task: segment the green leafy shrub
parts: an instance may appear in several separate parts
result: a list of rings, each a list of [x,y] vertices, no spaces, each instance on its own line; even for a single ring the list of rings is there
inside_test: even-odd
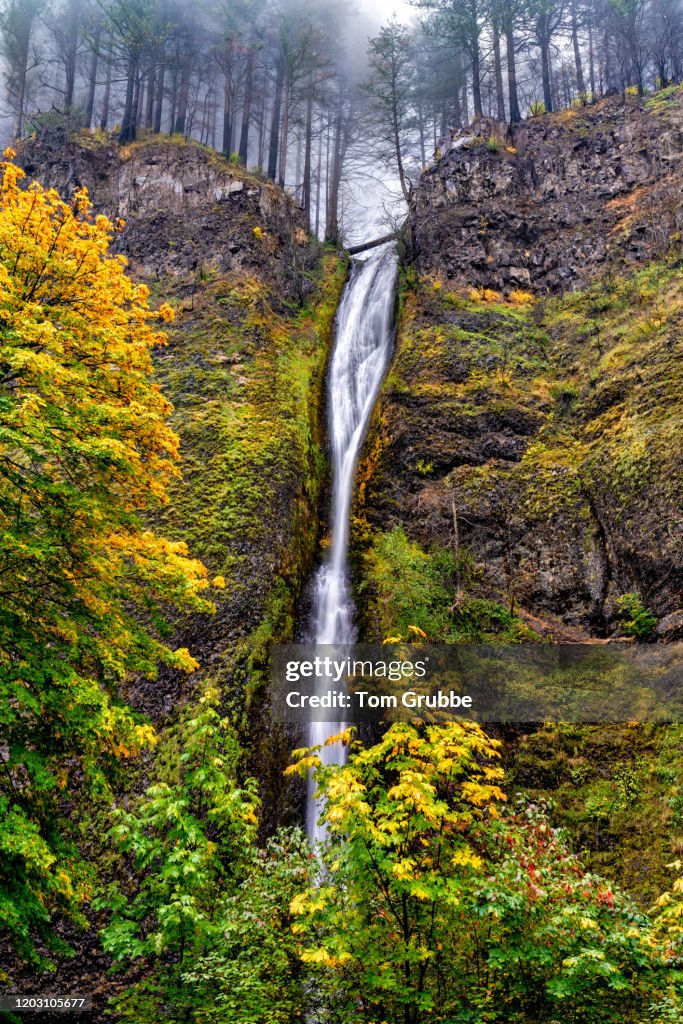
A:
[[[207,1024],[285,1024],[302,1013],[303,993],[298,977],[300,973],[288,904],[309,880],[310,851],[306,837],[298,830],[279,832],[262,851],[256,842],[258,802],[253,781],[237,784],[237,764],[242,753],[230,726],[217,710],[218,692],[210,689],[168,734],[157,760],[159,777],[130,810],[116,809],[110,837],[121,858],[119,877],[96,902],[96,908],[110,912],[110,920],[102,932],[103,945],[119,969],[144,963],[144,979],[126,987],[114,1002],[118,1020],[132,1024],[195,1020]]]
[[[214,606],[202,595],[209,585],[206,568],[187,556],[187,548],[143,526],[142,516],[164,505],[179,456],[179,439],[167,423],[171,407],[152,378],[151,351],[166,339],[160,328],[174,318],[168,304],[155,311],[148,306],[149,290],[128,278],[118,256],[108,252],[116,226],[93,212],[85,192],[77,189],[70,205],[35,183],[26,189],[25,175],[8,153],[0,168],[0,275],[2,282],[0,437],[0,529],[2,536],[0,623],[0,701],[2,725],[0,792],[0,913],[10,944],[21,957],[45,966],[51,947],[63,948],[52,914],[83,924],[82,905],[91,893],[90,871],[78,852],[78,804],[107,803],[122,761],[154,743],[154,731],[116,697],[118,685],[131,671],[154,678],[159,662],[190,673],[198,666],[187,650],[167,647],[164,615],[173,606],[180,612],[211,612]],[[69,120],[51,114],[37,121],[42,145],[68,138]]]
[[[220,925],[220,939],[214,948],[200,954],[182,975],[182,982],[192,994],[195,1018],[205,1024],[287,1024],[301,1018],[305,998],[298,955],[298,940],[292,931],[294,918],[288,907],[309,881],[311,864],[310,845],[304,832],[281,830],[269,841],[265,849],[254,853],[249,871],[239,887],[218,900],[217,919]]]
[[[635,593],[627,593],[618,598],[616,604],[618,614],[623,623],[623,632],[628,636],[632,636],[642,640],[648,639],[652,634],[657,621],[655,615],[643,605],[639,595]]]
[[[532,117],[543,116],[546,112],[546,107],[544,102],[540,100],[533,100],[530,105],[530,113]]]
[[[126,988],[114,1003],[120,1020],[137,1024],[159,1020],[217,1022],[229,1020],[234,1024],[285,1024],[300,1007],[302,994],[296,978],[296,957],[289,925],[288,906],[300,886],[308,881],[309,849],[302,833],[282,834],[260,852],[256,843],[258,801],[253,781],[240,786],[235,779],[240,749],[229,725],[217,712],[218,692],[208,691],[171,732],[159,757],[160,765],[166,764],[165,776],[154,783],[131,810],[117,809],[110,837],[126,866],[95,905],[112,915],[102,934],[104,948],[120,966],[145,963],[145,980]]]
[[[431,642],[479,642],[493,638],[506,642],[532,640],[537,637],[512,613],[496,602],[465,593],[464,588],[470,581],[471,573],[467,552],[461,549],[456,557],[454,550],[437,547],[428,552],[410,540],[401,528],[397,527],[390,532],[375,535],[374,542],[365,559],[365,583],[362,589],[369,589],[375,600],[373,610],[379,621],[382,635],[407,635],[411,625],[418,626]]]

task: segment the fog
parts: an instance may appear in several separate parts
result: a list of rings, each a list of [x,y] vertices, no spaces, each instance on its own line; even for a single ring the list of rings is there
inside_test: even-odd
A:
[[[400,0],[356,0],[356,7],[371,20],[375,26],[379,26],[395,15],[399,21],[409,22],[415,19],[416,9],[411,5]]]
[[[387,226],[386,211],[401,217],[392,197],[400,191],[405,198],[444,140],[482,116],[513,124],[525,117],[587,104],[616,91],[637,95],[683,79],[683,3],[679,0],[643,0],[644,18],[635,27],[611,0],[590,0],[591,17],[568,17],[566,4],[549,0],[553,18],[539,17],[533,4],[520,0],[502,38],[486,0],[434,0],[431,8],[417,8],[402,0],[231,0],[125,0],[0,0],[0,133],[3,143],[42,131],[57,131],[62,118],[71,132],[81,131],[124,144],[161,133],[200,143],[222,154],[234,165],[283,187],[302,204],[309,230],[333,243],[356,242]],[[474,11],[477,17],[452,18],[456,12]]]

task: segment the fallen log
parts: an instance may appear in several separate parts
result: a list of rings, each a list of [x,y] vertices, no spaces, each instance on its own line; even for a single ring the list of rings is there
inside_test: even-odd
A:
[[[394,240],[398,239],[398,233],[394,232],[361,244],[353,246],[348,249],[348,253],[352,256]]]

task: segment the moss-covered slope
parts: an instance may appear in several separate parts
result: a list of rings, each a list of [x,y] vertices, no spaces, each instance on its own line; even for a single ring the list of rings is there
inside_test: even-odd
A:
[[[660,636],[678,636],[683,625],[681,500],[683,440],[680,412],[683,399],[680,323],[683,312],[683,275],[679,256],[653,264],[631,278],[607,278],[585,291],[535,304],[522,293],[505,302],[493,293],[450,291],[437,280],[407,281],[394,363],[380,400],[367,450],[358,514],[370,524],[356,533],[364,559],[374,612],[390,606],[378,575],[388,532],[400,528],[427,553],[449,550],[453,560],[442,604],[453,609],[432,633],[431,639],[449,639],[460,613],[454,598],[459,568],[461,595],[494,600],[542,634],[561,639],[611,635],[623,626],[619,597],[633,592],[655,613]],[[381,621],[369,625],[376,634],[397,624]]]
[[[609,278],[582,292],[542,303],[503,302],[493,294],[451,292],[433,280],[406,280],[395,360],[381,396],[366,449],[355,521],[355,556],[367,639],[409,634],[411,624],[423,630],[431,641],[521,641],[537,635],[558,640],[583,640],[632,632],[642,620],[620,611],[619,597],[632,593],[657,619],[649,639],[679,638],[683,629],[682,560],[683,366],[680,327],[683,304],[683,266],[673,255],[669,262],[652,264],[631,278]],[[504,749],[508,788],[552,803],[554,820],[569,829],[575,847],[593,868],[628,885],[646,907],[667,884],[666,864],[679,855],[683,844],[681,733],[676,727],[557,727],[509,733]]]

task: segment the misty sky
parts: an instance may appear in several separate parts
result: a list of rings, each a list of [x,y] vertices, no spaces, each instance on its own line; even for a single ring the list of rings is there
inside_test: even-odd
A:
[[[374,161],[368,156],[366,177],[362,172],[347,184],[342,205],[342,225],[347,245],[365,241],[395,227],[390,218],[402,220],[405,213],[397,179],[389,169],[377,167]],[[369,36],[376,34],[377,30],[395,14],[401,22],[415,21],[421,12],[404,0],[349,0],[358,16],[354,28]]]
[[[403,0],[355,0],[355,6],[363,13],[380,23],[387,21],[395,13],[400,21],[408,21],[415,17],[416,10]]]

